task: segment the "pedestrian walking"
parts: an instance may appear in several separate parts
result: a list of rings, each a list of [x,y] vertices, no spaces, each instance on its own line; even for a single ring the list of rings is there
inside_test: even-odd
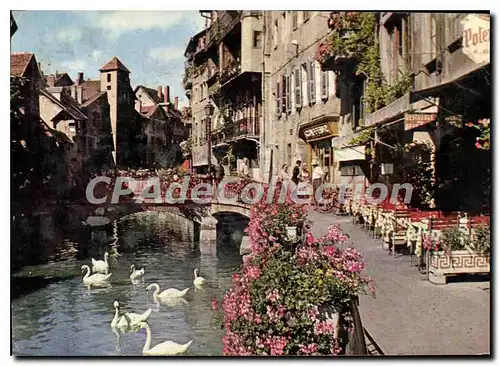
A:
[[[318,202],[316,198],[316,193],[317,189],[321,186],[325,172],[324,171],[319,165],[318,161],[314,159],[312,163],[313,167],[312,177],[313,191],[313,198],[312,202],[314,202],[318,203]]]
[[[299,185],[298,184],[300,180],[301,166],[301,160],[298,160],[297,159],[296,164],[293,169],[292,176],[291,180],[292,180],[295,185]]]

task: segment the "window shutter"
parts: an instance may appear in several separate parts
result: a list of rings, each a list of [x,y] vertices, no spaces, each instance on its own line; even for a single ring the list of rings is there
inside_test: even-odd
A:
[[[310,83],[311,78],[311,75],[310,64],[309,62],[305,64],[306,74],[306,81],[307,99],[307,103],[310,104],[311,104],[311,86],[310,88],[311,82]]]
[[[295,77],[294,75],[295,83],[295,105],[296,109],[300,109],[302,106],[302,87],[301,72],[301,68],[299,67],[295,69]]]
[[[311,77],[310,81],[311,89],[311,103],[315,103],[316,101],[316,94],[315,75],[315,62],[313,61],[310,62]]]
[[[276,113],[278,117],[281,117],[281,110],[282,112],[281,103],[281,91],[280,84],[278,81],[276,84],[276,90],[275,94],[276,102]]]
[[[292,108],[291,101],[291,75],[287,75],[286,78],[286,87],[287,85],[286,92],[286,109],[287,113],[291,113]]]
[[[282,113],[286,113],[286,108],[287,104],[286,93],[287,88],[286,77],[284,74],[282,77],[281,97],[282,102],[281,103],[281,109]]]
[[[327,100],[328,98],[328,76],[329,76],[327,71],[321,71],[321,97],[323,100]]]

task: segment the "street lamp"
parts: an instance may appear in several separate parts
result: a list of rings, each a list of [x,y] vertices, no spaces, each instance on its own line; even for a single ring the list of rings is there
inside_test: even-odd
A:
[[[212,171],[211,155],[212,151],[211,130],[211,117],[213,114],[215,109],[213,105],[209,100],[208,102],[204,107],[204,109],[206,117],[207,128],[208,140],[208,161],[209,173],[213,172]]]

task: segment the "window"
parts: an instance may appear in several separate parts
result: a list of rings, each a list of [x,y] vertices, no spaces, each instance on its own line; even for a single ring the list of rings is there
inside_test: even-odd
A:
[[[282,113],[286,113],[287,109],[287,85],[286,76],[284,75],[282,76],[281,85],[281,101],[282,99],[281,106],[281,111]]]
[[[310,12],[308,11],[303,11],[303,22],[306,22],[309,18],[310,16]]]
[[[298,25],[298,12],[296,11],[291,11],[292,19],[292,28],[293,30],[297,29]]]
[[[309,104],[314,104],[316,101],[316,93],[315,76],[316,70],[314,61],[311,61],[307,63],[307,69],[308,91],[308,98]]]
[[[111,86],[109,84],[107,87],[107,90],[111,90]]]
[[[276,113],[279,119],[281,117],[282,111],[282,104],[281,87],[279,82],[277,82],[276,85],[276,90],[275,94],[276,102]]]
[[[329,83],[328,76],[329,78],[328,71],[321,70],[321,98],[322,100],[326,100],[328,99],[329,89]]]
[[[202,84],[200,87],[200,99],[203,100],[204,98],[204,87]]]
[[[291,113],[292,108],[291,103],[291,77],[290,75],[286,75],[284,78],[286,87],[285,92],[286,114],[287,113]]]
[[[295,107],[298,111],[302,106],[302,87],[301,68],[299,67],[294,70],[295,100]]]
[[[109,72],[107,75],[107,82],[111,82],[111,75]]]
[[[261,48],[262,44],[262,32],[260,31],[254,31],[253,38],[253,47],[256,48]]]

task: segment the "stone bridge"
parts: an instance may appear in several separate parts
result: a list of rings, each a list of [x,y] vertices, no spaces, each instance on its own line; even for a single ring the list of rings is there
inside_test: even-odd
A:
[[[195,199],[189,194],[182,200],[175,202],[179,198],[174,198],[169,200],[165,199],[166,187],[161,187],[161,198],[143,198],[153,192],[151,180],[139,179],[134,179],[132,188],[128,183],[124,189],[129,189],[129,193],[123,194],[118,203],[111,203],[107,201],[101,204],[89,206],[91,213],[86,221],[90,225],[103,225],[131,214],[148,211],[164,212],[168,211],[186,217],[199,225],[199,233],[200,251],[205,252],[214,252],[218,235],[233,235],[232,231],[239,231],[241,236],[244,228],[248,225],[251,205],[242,201],[239,192],[230,189],[221,196],[217,193],[214,184],[211,194],[204,192],[205,196],[200,195]],[[245,247],[247,241],[240,237],[238,241],[242,241]],[[112,196],[109,189],[106,197]]]

